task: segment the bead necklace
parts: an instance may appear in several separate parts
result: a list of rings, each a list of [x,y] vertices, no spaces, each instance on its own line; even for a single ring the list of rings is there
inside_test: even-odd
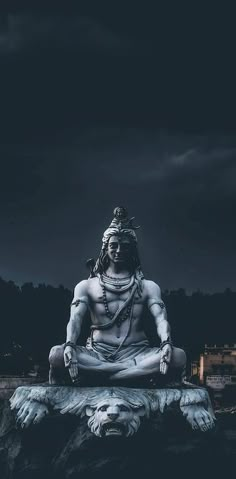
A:
[[[111,276],[106,273],[103,273],[103,276],[112,280],[116,282],[116,281],[120,281],[120,282],[124,280],[127,280],[128,279],[129,281],[132,275],[125,276],[121,277],[115,277]]]
[[[109,311],[109,309],[106,294],[106,288],[104,284],[101,284],[103,292],[103,301],[105,309],[106,314],[109,319],[113,319],[115,312],[114,314]],[[127,307],[124,313],[118,317],[117,322],[118,327],[120,327],[123,321],[125,321],[130,315],[132,307],[132,300]]]
[[[107,290],[112,292],[116,291],[117,293],[121,293],[126,291],[132,287],[134,283],[135,279],[134,274],[130,277],[124,278],[112,278],[108,276],[103,273],[99,278],[101,286],[105,284]]]

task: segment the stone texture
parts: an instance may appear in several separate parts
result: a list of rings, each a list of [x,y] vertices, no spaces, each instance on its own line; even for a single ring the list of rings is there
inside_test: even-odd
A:
[[[95,436],[87,427],[87,416],[81,418],[75,415],[55,413],[46,417],[41,423],[30,426],[26,429],[17,428],[15,422],[15,415],[10,409],[8,401],[0,402],[0,479],[101,479],[127,479],[131,477],[158,477],[162,474],[165,478],[182,477],[204,477],[208,471],[209,477],[219,477],[230,472],[235,449],[235,441],[220,432],[218,426],[209,432],[193,431],[179,411],[177,404],[173,403],[166,408],[165,415],[159,412],[152,417],[152,421],[143,421],[136,435],[126,438],[115,437],[103,438]]]
[[[73,415],[83,418],[85,415],[89,418],[87,424],[91,431],[98,436],[114,435],[129,436],[135,434],[138,430],[142,421],[158,413],[164,413],[167,407],[176,404],[179,411],[186,419],[193,429],[205,431],[214,427],[214,415],[207,391],[202,388],[184,388],[140,389],[112,387],[83,388],[60,386],[23,386],[18,388],[10,400],[11,407],[16,413],[17,423],[23,428],[40,422],[48,415],[56,412]]]
[[[98,388],[53,387],[43,386],[25,387],[17,389],[11,402],[12,410],[8,401],[1,401],[0,406],[0,475],[1,479],[107,479],[127,479],[131,477],[163,476],[167,478],[180,477],[202,477],[206,468],[216,477],[220,471],[230,470],[231,460],[234,456],[232,444],[228,450],[225,446],[225,438],[218,432],[218,427],[210,429],[203,433],[201,429],[194,431],[184,416],[181,408],[197,406],[211,410],[208,396],[204,389],[195,389],[193,394],[188,387],[182,390],[172,389],[160,391],[152,390],[126,390],[126,388],[108,388],[109,392],[108,397]],[[122,399],[127,394],[136,411],[140,409],[140,424],[134,435],[126,437],[118,435],[107,436],[99,436],[90,430],[88,423],[92,416],[93,406],[105,398]],[[15,422],[17,412],[28,400],[48,407],[48,414],[37,424],[29,423],[27,428],[23,428]],[[145,403],[143,408],[138,406],[141,401]],[[195,395],[195,405],[191,399]]]

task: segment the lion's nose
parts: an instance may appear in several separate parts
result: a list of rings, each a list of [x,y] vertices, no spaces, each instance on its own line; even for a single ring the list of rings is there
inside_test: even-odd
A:
[[[111,420],[116,420],[119,414],[115,412],[108,412],[107,415]]]

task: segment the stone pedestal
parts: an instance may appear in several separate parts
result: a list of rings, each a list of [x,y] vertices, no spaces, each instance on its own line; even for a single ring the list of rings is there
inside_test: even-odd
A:
[[[216,440],[215,418],[207,392],[199,388],[169,388],[157,390],[122,388],[89,388],[46,386],[24,386],[17,389],[10,401],[11,410],[7,402],[2,403],[0,422],[0,479],[58,479],[119,478],[163,474],[167,477],[172,477],[179,472],[183,477],[186,468],[192,467],[191,478],[199,467],[204,456],[218,461],[221,449]]]
[[[175,406],[179,413],[183,415],[192,428],[196,430],[206,431],[214,427],[214,415],[209,396],[204,388],[187,387],[153,389],[144,389],[117,387],[92,387],[86,388],[59,386],[23,386],[18,388],[10,400],[11,409],[16,412],[16,422],[22,428],[26,428],[33,424],[39,423],[47,416],[57,412],[63,415],[67,414],[83,418],[84,416],[88,417],[87,424],[90,431],[98,437],[117,436],[128,437],[136,433],[144,420],[151,420],[150,417],[158,414],[164,414],[166,409],[170,406]]]

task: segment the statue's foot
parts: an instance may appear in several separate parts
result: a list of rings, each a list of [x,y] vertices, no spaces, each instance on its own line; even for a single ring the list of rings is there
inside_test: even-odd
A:
[[[181,380],[177,378],[170,378],[168,374],[164,374],[156,373],[156,371],[152,369],[141,367],[138,365],[136,365],[132,367],[127,367],[121,371],[111,375],[110,378],[111,380],[124,379],[134,379],[139,378],[148,377],[159,384],[160,382],[166,385],[167,383],[172,382],[176,386],[181,386]]]
[[[188,423],[189,423],[193,430],[200,430],[204,432],[211,430],[214,426],[214,419],[210,413],[201,405],[197,404],[191,404],[193,405],[181,406],[181,408],[182,412]]]
[[[122,370],[117,372],[116,373],[111,375],[110,378],[112,380],[128,379],[132,379],[142,377],[148,373],[143,370],[143,369],[138,367],[138,366],[127,368],[126,366],[125,369]]]
[[[112,375],[118,374],[119,372],[121,373],[126,370],[127,366],[121,363],[116,362],[112,363],[107,362],[99,368],[97,368],[106,373],[115,373]]]

